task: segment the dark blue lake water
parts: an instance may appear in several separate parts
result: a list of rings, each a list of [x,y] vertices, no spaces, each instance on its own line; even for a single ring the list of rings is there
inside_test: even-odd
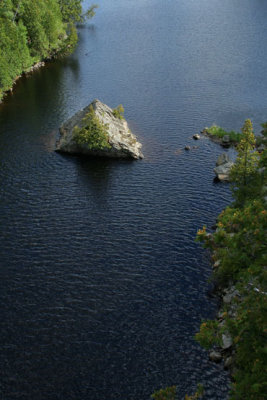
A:
[[[178,385],[181,400],[186,392],[192,393],[200,381],[206,388],[205,400],[226,400],[229,381],[223,367],[209,362],[208,355],[193,339],[202,319],[214,317],[218,305],[216,299],[208,297],[210,266],[207,254],[194,240],[198,228],[205,224],[211,227],[217,215],[232,199],[228,185],[213,183],[213,166],[222,148],[204,138],[193,144],[192,135],[204,127],[216,123],[228,129],[240,129],[246,117],[252,118],[256,133],[267,118],[267,1],[261,0],[102,0],[94,20],[79,28],[80,42],[74,54],[68,58],[54,62],[17,83],[13,94],[8,96],[0,107],[0,202],[1,368],[0,391],[2,400],[147,400],[154,390],[170,385]],[[112,107],[122,103],[133,131],[143,144],[144,161],[115,161],[64,156],[53,152],[59,124],[97,97]],[[185,145],[198,145],[197,149],[187,152],[183,150]]]

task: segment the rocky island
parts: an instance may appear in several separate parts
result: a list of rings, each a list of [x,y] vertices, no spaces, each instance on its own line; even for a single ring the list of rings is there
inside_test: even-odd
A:
[[[141,151],[142,144],[138,142],[136,137],[130,130],[127,122],[122,115],[124,110],[122,106],[118,106],[116,109],[112,109],[107,105],[96,99],[92,103],[81,110],[63,124],[60,128],[60,137],[56,145],[56,151],[73,154],[82,154],[90,156],[96,156],[114,158],[122,158],[139,159],[144,157]]]

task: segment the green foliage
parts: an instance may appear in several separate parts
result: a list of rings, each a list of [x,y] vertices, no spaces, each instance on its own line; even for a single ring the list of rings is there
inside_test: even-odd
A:
[[[186,394],[185,399],[186,400],[196,400],[202,397],[203,397],[204,393],[204,388],[202,384],[198,384],[197,386],[197,390],[194,394],[190,396]]]
[[[71,22],[69,21],[75,22],[79,22],[81,21],[82,9],[81,1],[79,0],[58,0],[64,23],[65,22]]]
[[[176,400],[177,390],[176,386],[170,386],[165,388],[154,392],[151,396],[153,399],[158,400]],[[204,395],[204,389],[203,385],[199,384],[198,383],[197,390],[194,394],[190,396],[187,393],[185,396],[185,400],[196,400],[200,398]]]
[[[0,99],[2,93],[10,88],[14,79],[20,74],[22,70],[27,69],[32,63],[32,61],[29,50],[27,46],[27,33],[22,21],[17,24],[13,23],[11,19],[3,17],[0,17]]]
[[[242,399],[257,400],[263,399],[267,391],[266,373],[267,359],[267,308],[266,293],[261,290],[264,285],[266,289],[266,275],[261,284],[257,276],[250,285],[242,291],[244,298],[242,302],[240,301],[237,307],[237,319],[232,319],[228,318],[226,322],[230,332],[235,341],[236,349],[236,365],[237,369],[234,375],[235,383],[232,390],[232,399],[236,400],[242,398]]]
[[[266,216],[266,212],[263,201],[258,198],[247,203],[245,207],[241,208],[237,207],[228,207],[219,215],[216,232],[213,235],[207,234],[205,230],[198,230],[197,240],[203,242],[205,247],[214,250],[214,261],[220,260],[220,266],[214,270],[214,276],[221,284],[225,285],[232,281],[236,282],[245,274],[250,276],[253,270],[255,272],[264,268],[264,257],[266,249],[265,242],[265,234],[267,226]]]
[[[254,150],[256,142],[251,121],[247,119],[242,129],[242,136],[240,141],[237,147],[237,157],[234,165],[231,170],[230,177],[233,184],[233,193],[238,205],[239,204],[242,205],[246,201],[248,197],[254,197],[254,184],[256,176],[259,158],[259,154]]]
[[[31,56],[38,60],[49,56],[60,47],[60,38],[65,34],[64,26],[58,3],[54,0],[23,0],[23,11],[20,16],[27,30],[28,40],[28,45],[30,50]]]
[[[97,5],[91,6],[84,16],[82,13],[81,0],[0,0],[0,101],[4,92],[11,88],[14,80],[31,66],[42,59],[49,58],[59,53],[66,53],[71,51],[77,42],[77,32],[74,23],[93,16]]]
[[[70,22],[68,26],[67,34],[68,34],[63,46],[62,47],[59,53],[59,54],[63,55],[67,55],[71,53],[77,44],[78,38],[77,30],[74,24],[75,23]]]
[[[262,128],[263,128],[262,133],[266,138],[267,134],[267,122],[261,124]]]
[[[91,105],[89,111],[83,120],[83,128],[76,127],[74,128],[73,137],[75,142],[80,145],[87,145],[88,148],[92,150],[101,150],[111,148],[111,147],[108,141],[108,137],[107,126],[103,124],[95,114],[94,110]]]
[[[213,125],[206,130],[210,135],[215,136],[221,139],[226,135],[228,135],[231,143],[238,143],[241,139],[241,134],[232,130],[228,132],[216,125]]]
[[[252,130],[252,123],[247,119],[242,130],[243,136],[238,147],[238,160],[235,172],[235,196],[236,200],[234,204],[226,208],[220,215],[218,219],[216,232],[212,234],[207,233],[206,227],[198,231],[197,240],[203,242],[204,246],[211,249],[216,267],[214,268],[213,277],[221,286],[235,285],[239,293],[234,302],[235,315],[231,310],[232,305],[225,305],[224,324],[219,324],[215,321],[208,321],[200,326],[200,331],[196,336],[199,342],[205,347],[209,347],[215,344],[217,339],[226,331],[232,336],[235,346],[235,365],[234,382],[231,392],[231,400],[263,400],[267,391],[266,373],[267,359],[267,303],[266,299],[267,287],[267,255],[266,242],[267,220],[266,202],[264,198],[264,189],[266,185],[266,149],[259,155],[253,152],[255,140]],[[244,184],[247,190],[244,197]]]
[[[219,345],[220,343],[220,336],[218,332],[218,322],[216,321],[206,321],[201,324],[199,332],[197,333],[195,337],[196,339],[200,344],[203,348],[208,349],[213,345]]]
[[[124,106],[123,108],[122,104],[119,105],[115,108],[113,110],[113,112],[112,112],[115,117],[122,120],[123,119],[125,118],[123,117],[124,111]]]
[[[176,386],[170,386],[165,388],[154,392],[151,396],[154,400],[175,400],[176,394]]]
[[[98,7],[98,5],[94,4],[83,14],[83,18],[86,19],[90,19],[94,17],[95,15],[95,11]]]
[[[88,19],[92,18],[95,14],[95,11],[98,6],[94,4],[93,4],[83,15],[82,10],[81,0],[58,0],[60,7],[61,12],[63,17],[63,21],[68,23],[70,22],[74,23],[77,22],[81,22],[85,20],[86,18]]]
[[[255,199],[247,202],[244,207],[227,207],[219,217],[216,231],[213,235],[207,234],[205,228],[199,231],[198,239],[213,250],[213,261],[221,260],[213,275],[216,281],[225,286],[231,282],[235,283],[240,295],[235,302],[236,316],[228,312],[227,305],[224,315],[225,322],[223,326],[215,321],[208,321],[200,326],[200,331],[196,336],[198,341],[206,348],[218,343],[218,339],[226,329],[234,340],[236,351],[236,357],[235,361],[236,371],[234,375],[235,381],[231,393],[231,400],[262,400],[266,392],[267,338],[267,306],[266,295],[267,291],[266,248],[267,214],[263,200]]]

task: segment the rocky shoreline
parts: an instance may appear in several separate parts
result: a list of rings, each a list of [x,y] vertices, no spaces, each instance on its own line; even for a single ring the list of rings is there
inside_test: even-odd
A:
[[[210,360],[217,363],[223,363],[225,369],[229,371],[232,381],[231,398],[240,399],[263,399],[266,392],[266,323],[267,319],[266,298],[267,294],[266,285],[266,233],[267,225],[266,214],[266,131],[262,132],[263,136],[259,138],[257,146],[251,121],[247,119],[242,130],[243,136],[237,140],[242,144],[247,142],[250,147],[238,146],[238,160],[246,161],[246,167],[250,159],[253,168],[245,183],[239,179],[244,173],[242,169],[236,169],[233,178],[233,203],[224,209],[217,218],[216,225],[211,228],[213,232],[208,233],[206,226],[198,231],[197,240],[204,243],[204,247],[210,249],[213,269],[212,275],[214,284],[213,294],[220,299],[221,303],[217,315],[214,319],[202,322],[199,331],[196,335],[197,341],[208,350]],[[225,166],[232,166],[226,152],[219,156],[215,170],[219,179],[225,180]],[[209,135],[204,129],[204,134],[213,140],[213,135]],[[222,144],[220,138],[214,138],[218,144]]]
[[[230,181],[230,173],[231,169],[234,164],[230,159],[227,153],[222,153],[218,158],[216,162],[216,166],[214,169],[214,170],[216,177],[219,181],[223,181],[228,182]]]
[[[234,285],[231,285],[225,288],[217,286],[214,290],[214,295],[220,298],[221,304],[216,317],[216,322],[218,323],[218,327],[221,331],[225,326],[225,317],[227,314],[228,318],[235,318],[237,314],[236,300],[241,298],[239,292]],[[212,348],[209,353],[209,359],[214,362],[218,363],[223,362],[224,366],[224,369],[229,370],[231,376],[235,371],[235,348],[233,339],[227,330],[221,336],[221,341],[220,345],[217,345]],[[218,265],[217,261],[213,266],[215,269]]]
[[[235,147],[237,144],[237,142],[235,142],[231,141],[229,135],[225,135],[221,138],[212,134],[207,130],[210,128],[205,127],[200,133],[209,138],[214,142],[220,145],[225,148],[228,148],[232,146]]]

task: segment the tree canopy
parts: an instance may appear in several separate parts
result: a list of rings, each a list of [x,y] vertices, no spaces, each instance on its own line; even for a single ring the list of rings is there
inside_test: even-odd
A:
[[[94,14],[96,5],[92,5],[83,15],[82,10],[82,0],[0,0],[0,99],[5,91],[11,88],[14,80],[24,71],[26,71],[35,63],[43,59],[51,57],[59,52],[63,52],[70,51],[77,42],[77,34],[75,26],[75,22],[80,22],[87,18],[91,18]]]

